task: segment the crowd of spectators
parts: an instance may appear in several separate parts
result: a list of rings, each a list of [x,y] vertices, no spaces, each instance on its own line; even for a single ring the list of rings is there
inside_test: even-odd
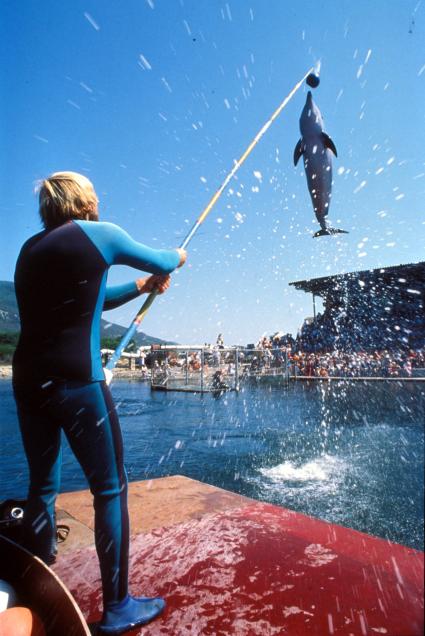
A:
[[[239,376],[287,373],[291,376],[316,377],[326,378],[331,377],[393,377],[408,378],[417,374],[417,369],[425,370],[425,347],[415,350],[385,350],[370,352],[357,351],[352,353],[337,350],[313,353],[299,349],[295,340],[289,335],[284,337],[270,338],[263,338],[257,343],[246,348],[237,349]],[[219,369],[228,376],[236,375],[236,352],[234,348],[222,350],[216,346],[205,347],[202,357],[200,351],[185,352],[179,351],[156,352],[147,354],[142,353],[138,367],[147,374],[150,369],[159,372],[177,376],[182,373],[199,373],[202,367],[204,374],[209,375]]]
[[[255,348],[260,351],[260,364],[263,368],[281,366],[283,358],[291,375],[299,375],[311,377],[411,377],[415,368],[425,369],[425,318],[419,313],[409,313],[409,308],[400,316],[374,315],[373,322],[367,314],[359,311],[354,320],[334,310],[319,314],[315,320],[306,321],[296,339],[289,335],[278,334],[272,338],[262,337]]]
[[[419,349],[425,346],[425,315],[419,299],[415,302],[398,302],[384,299],[374,301],[357,303],[348,309],[335,305],[326,308],[323,314],[319,313],[315,319],[305,321],[297,337],[297,345],[300,350],[312,353],[337,350],[349,353],[354,352],[365,352]]]
[[[401,351],[391,351],[385,350],[373,353],[363,352],[348,353],[335,350],[325,354],[299,352],[289,355],[288,369],[291,375],[299,375],[311,377],[412,377],[415,368],[425,368],[425,347],[420,350],[407,352]]]
[[[262,338],[255,347],[256,354],[251,365],[253,370],[261,370],[286,367],[290,375],[314,377],[411,377],[417,367],[425,370],[425,346],[415,350],[395,349],[385,349],[372,351],[341,351],[337,349],[312,353],[299,348],[299,343],[289,335],[282,338]]]
[[[417,374],[416,369],[425,369],[425,314],[418,310],[418,303],[393,304],[385,299],[371,306],[358,303],[350,314],[337,305],[329,306],[314,319],[306,320],[296,338],[289,334],[277,333],[271,337],[263,336],[257,343],[248,345],[245,351],[238,350],[238,372],[251,374],[272,372],[285,373],[295,376],[321,377],[410,377]],[[211,369],[225,368],[228,375],[235,373],[236,360],[235,353],[225,349],[223,335],[219,334],[215,345],[205,345],[202,361],[200,352],[162,354],[162,362],[156,357],[151,361],[156,366],[175,367],[192,372]]]
[[[420,294],[414,290],[409,290],[402,296],[390,296],[391,290],[384,290],[381,295],[369,296],[363,299],[359,296],[353,296],[349,309],[334,299],[325,306],[325,310],[314,318],[305,321],[295,340],[289,335],[270,339],[264,338],[258,343],[258,347],[270,349],[285,348],[290,371],[295,374],[326,377],[339,376],[354,377],[352,376],[410,377],[414,368],[425,368],[425,317]]]

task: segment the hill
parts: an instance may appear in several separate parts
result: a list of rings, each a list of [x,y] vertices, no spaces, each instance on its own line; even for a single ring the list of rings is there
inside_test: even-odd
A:
[[[0,281],[0,333],[16,333],[20,331],[20,323],[13,281]],[[115,338],[120,337],[125,333],[126,328],[120,325],[101,319],[101,338]],[[176,344],[149,335],[139,331],[134,337],[138,346],[154,344]]]
[[[19,318],[13,282],[5,281],[0,281],[0,332],[9,333],[18,332],[20,328]]]

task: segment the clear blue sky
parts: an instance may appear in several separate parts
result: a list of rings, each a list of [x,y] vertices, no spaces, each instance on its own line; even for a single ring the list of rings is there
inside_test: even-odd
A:
[[[339,237],[311,239],[316,226],[301,161],[295,169],[291,158],[299,135],[299,118],[307,93],[303,87],[262,139],[212,212],[190,247],[189,265],[175,276],[172,289],[153,306],[141,329],[150,334],[187,343],[214,341],[221,331],[227,343],[247,343],[278,330],[296,332],[305,317],[311,314],[311,297],[287,287],[290,281],[337,273],[423,260],[425,243],[425,0],[336,0],[287,2],[282,0],[62,0],[3,0],[1,7],[1,193],[0,280],[13,280],[14,265],[21,243],[40,229],[33,187],[36,180],[58,169],[85,172],[98,190],[102,219],[120,224],[136,238],[155,247],[176,247],[245,148],[292,87],[317,60],[321,60],[321,85],[313,93],[337,150],[330,218],[351,233]],[[104,316],[127,325],[140,304],[136,301]],[[110,272],[110,282],[119,282],[135,277],[131,270],[119,267]]]

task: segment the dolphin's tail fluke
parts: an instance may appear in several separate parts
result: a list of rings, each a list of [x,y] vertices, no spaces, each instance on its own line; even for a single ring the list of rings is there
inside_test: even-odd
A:
[[[312,238],[320,237],[321,236],[325,236],[338,234],[349,233],[349,232],[342,229],[327,227],[328,228],[323,228],[315,233]]]

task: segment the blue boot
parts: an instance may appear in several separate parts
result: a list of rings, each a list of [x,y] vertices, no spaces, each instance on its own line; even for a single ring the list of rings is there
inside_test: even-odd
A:
[[[98,627],[97,635],[116,635],[121,634],[138,626],[146,624],[154,619],[162,612],[165,607],[165,601],[161,598],[130,597],[129,595],[119,602],[108,604],[104,611],[102,619]]]

